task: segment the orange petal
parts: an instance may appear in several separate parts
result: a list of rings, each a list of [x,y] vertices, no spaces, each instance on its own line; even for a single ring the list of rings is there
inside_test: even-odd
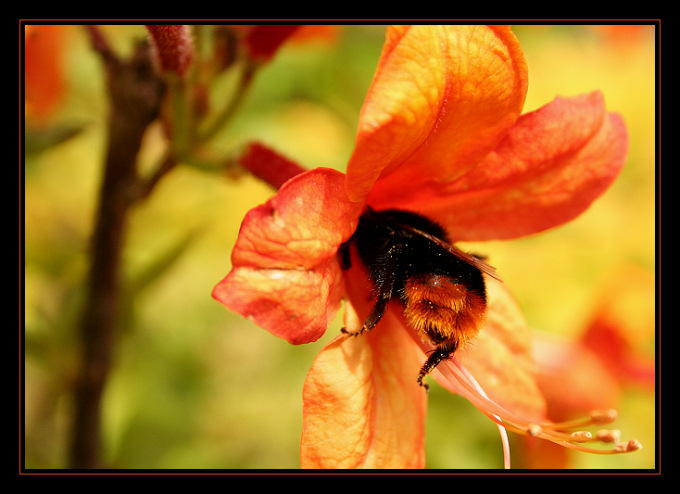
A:
[[[499,146],[471,171],[459,180],[446,184],[426,183],[421,185],[413,182],[401,185],[401,190],[394,183],[379,183],[380,189],[368,201],[375,208],[389,207],[397,202],[402,207],[415,209],[446,225],[452,238],[459,240],[507,239],[535,233],[568,221],[579,215],[612,184],[625,163],[628,147],[628,134],[624,123],[619,115],[607,113],[601,93],[594,93],[566,99],[559,98],[535,112],[523,115]],[[414,191],[405,197],[405,190]]]
[[[536,331],[534,335],[534,353],[537,364],[537,376],[540,388],[548,404],[548,417],[554,421],[562,421],[586,415],[593,410],[614,408],[618,402],[620,388],[615,377],[593,351],[578,342]]]
[[[389,26],[377,70],[361,112],[355,150],[348,165],[348,189],[351,199],[360,200],[367,194],[377,179],[397,170],[403,182],[408,182],[411,176],[427,176],[437,181],[452,180],[463,174],[494,147],[519,116],[523,107],[527,85],[527,67],[518,41],[508,26],[443,26]]]
[[[356,227],[361,204],[349,202],[344,191],[344,175],[334,170],[319,168],[298,175],[283,185],[278,194],[265,204],[251,210],[245,218],[232,254],[232,272],[214,288],[213,296],[231,310],[253,320],[257,324],[276,335],[296,344],[314,341],[322,335],[337,311],[343,292],[341,281],[342,277],[335,255],[340,244],[348,239]]]
[[[636,267],[627,266],[618,269],[601,288],[601,292],[596,299],[594,310],[582,339],[583,344],[597,354],[622,384],[635,383],[652,389],[656,382],[656,366],[653,356],[653,345],[656,326],[656,281],[653,274]]]
[[[425,433],[426,395],[415,379],[423,359],[423,355],[405,331],[392,325],[396,323],[388,314],[383,322],[370,333],[355,337],[341,336],[332,341],[317,357],[307,377],[303,391],[303,430],[301,448],[301,463],[303,468],[423,468],[425,461],[424,437]]]

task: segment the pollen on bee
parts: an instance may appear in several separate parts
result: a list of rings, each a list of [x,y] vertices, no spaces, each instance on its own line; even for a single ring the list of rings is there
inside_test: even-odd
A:
[[[438,344],[444,342],[462,343],[474,337],[477,333],[486,313],[486,304],[484,295],[469,289],[463,284],[448,276],[430,273],[414,276],[407,280],[404,286],[404,293],[406,302],[404,314],[414,328],[425,340]]]

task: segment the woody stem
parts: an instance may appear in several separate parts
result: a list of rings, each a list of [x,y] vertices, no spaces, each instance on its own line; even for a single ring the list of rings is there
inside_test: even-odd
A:
[[[120,287],[119,268],[126,227],[126,218],[138,184],[136,160],[146,128],[157,118],[164,86],[153,70],[148,45],[140,45],[129,61],[121,61],[116,58],[96,31],[90,31],[93,45],[103,58],[107,72],[111,107],[108,132],[108,144],[90,253],[90,265],[86,289],[86,296],[79,329],[81,344],[80,366],[74,383],[74,410],[69,458],[71,468],[96,468],[101,466],[100,402],[111,365],[115,341]]]

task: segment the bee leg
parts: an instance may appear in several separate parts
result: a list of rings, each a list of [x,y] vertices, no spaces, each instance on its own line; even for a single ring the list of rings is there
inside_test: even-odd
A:
[[[381,319],[387,309],[388,304],[391,298],[393,289],[393,282],[389,286],[381,289],[378,294],[377,300],[365,322],[360,330],[356,332],[351,332],[343,327],[340,332],[354,336],[355,336],[371,330]]]
[[[446,344],[438,347],[432,352],[421,369],[417,379],[418,384],[424,388],[427,394],[429,391],[429,385],[423,382],[423,379],[434,370],[439,363],[446,359],[455,352],[457,345],[455,344]]]
[[[376,301],[362,328],[356,332],[351,332],[342,327],[340,332],[355,336],[371,330],[382,318],[386,311],[394,290],[395,282],[395,269],[403,247],[398,244],[390,248],[386,257],[388,259],[383,266],[378,277],[381,282],[376,282],[375,292],[377,292]]]

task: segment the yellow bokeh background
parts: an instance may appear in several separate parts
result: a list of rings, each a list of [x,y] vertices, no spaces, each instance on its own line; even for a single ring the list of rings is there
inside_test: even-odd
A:
[[[229,271],[229,256],[245,212],[271,197],[271,189],[249,176],[234,180],[189,167],[180,167],[164,178],[149,200],[132,209],[124,254],[126,289],[122,329],[116,341],[114,368],[104,396],[105,459],[112,468],[171,469],[298,469],[302,384],[316,354],[340,329],[339,318],[319,342],[294,347],[228,311],[209,296],[214,285]],[[656,256],[656,26],[524,25],[514,27],[529,63],[529,89],[525,111],[536,109],[558,95],[569,96],[601,89],[609,110],[623,114],[631,136],[630,158],[618,181],[577,220],[545,233],[514,241],[474,244],[474,251],[486,253],[516,296],[532,327],[566,336],[578,336],[595,305],[598,292],[619,270],[633,265],[654,279]],[[69,390],[77,355],[75,329],[87,266],[87,253],[105,146],[107,104],[100,62],[79,26],[65,26],[61,59],[66,90],[51,116],[34,122],[27,106],[25,177],[25,313],[25,461],[28,468],[65,468],[71,400]],[[261,140],[306,167],[327,166],[343,170],[352,149],[357,116],[373,74],[384,37],[384,26],[340,26],[335,38],[288,45],[261,71],[233,123],[215,140],[216,150],[228,153],[249,140]],[[498,468],[503,466],[497,428],[469,403],[434,386],[430,395],[427,428],[427,467],[432,468]],[[573,468],[654,469],[656,401],[653,391],[631,388],[622,395],[617,424],[625,438],[637,438],[646,446],[640,452],[618,456],[574,455]],[[129,53],[134,40],[146,35],[142,26],[110,25],[102,28],[120,53]],[[33,150],[38,129],[80,125],[80,133],[50,148]],[[141,159],[143,168],[154,162],[164,144],[161,129],[155,126],[147,134]],[[651,290],[640,300],[649,326],[654,327],[655,292]],[[167,267],[154,277],[145,277],[158,259],[167,259]],[[653,334],[641,350],[654,356]]]

